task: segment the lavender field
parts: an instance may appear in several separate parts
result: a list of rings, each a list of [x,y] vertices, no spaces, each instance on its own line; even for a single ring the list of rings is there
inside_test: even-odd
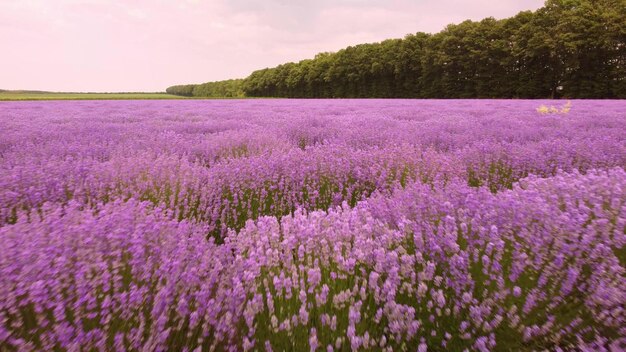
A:
[[[573,101],[568,111],[537,110],[543,101],[503,100],[168,100],[164,101],[65,101],[0,103],[0,351],[251,351],[518,351],[547,350],[620,351],[626,349],[626,101]]]

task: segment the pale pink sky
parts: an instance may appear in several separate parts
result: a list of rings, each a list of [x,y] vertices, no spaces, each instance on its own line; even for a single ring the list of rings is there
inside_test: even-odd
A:
[[[349,45],[403,37],[406,33],[437,32],[450,23],[457,23],[467,19],[477,20],[490,16],[503,19],[523,10],[535,10],[543,5],[543,0],[333,0],[210,0],[147,0],[143,1],[99,0],[0,0],[0,41],[3,52],[0,56],[0,89],[29,89],[63,91],[162,91],[170,85],[201,82],[244,77],[254,70],[312,57],[321,51],[335,51]]]

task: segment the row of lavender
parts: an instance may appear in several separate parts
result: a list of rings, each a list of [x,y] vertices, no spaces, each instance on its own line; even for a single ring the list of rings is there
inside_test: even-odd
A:
[[[2,105],[0,159],[0,349],[19,350],[63,349],[136,350],[359,350],[513,350],[626,348],[625,276],[626,254],[626,152],[624,107],[622,102],[576,102],[568,115],[542,116],[534,113],[535,102],[295,101],[183,101],[179,102],[95,102],[21,103]]]
[[[203,225],[175,221],[146,204],[134,201],[110,203],[99,208],[97,214],[74,203],[66,207],[45,207],[41,219],[30,221],[21,216],[16,224],[0,228],[0,295],[0,340],[3,346],[23,350],[75,350],[93,348],[101,350],[251,350],[415,350],[460,350],[523,349],[586,348],[593,350],[626,348],[625,274],[626,173],[620,168],[579,174],[560,174],[550,179],[527,178],[512,190],[496,194],[456,183],[437,189],[416,183],[387,197],[376,196],[354,208],[346,207],[284,217],[279,224],[275,217],[264,217],[227,236],[223,245],[206,239]]]
[[[66,203],[71,200],[90,205],[121,199],[136,199],[167,207],[179,218],[206,221],[212,235],[220,237],[230,228],[240,229],[247,219],[265,215],[284,216],[298,209],[327,209],[346,201],[352,206],[376,190],[386,192],[416,180],[427,183],[463,179],[473,186],[485,185],[494,191],[511,187],[515,181],[530,174],[552,176],[560,169],[567,171],[626,165],[623,106],[618,103],[582,102],[569,115],[547,116],[534,113],[535,102],[494,102],[328,101],[255,101],[221,102],[146,102],[15,103],[3,108],[0,177],[0,224],[15,222],[18,211],[38,209],[46,202]]]

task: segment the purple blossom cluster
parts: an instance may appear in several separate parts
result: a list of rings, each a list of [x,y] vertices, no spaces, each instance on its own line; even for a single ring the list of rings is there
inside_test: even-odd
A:
[[[626,147],[623,102],[575,101],[569,115],[541,116],[531,101],[317,101],[271,100],[215,101],[129,101],[2,103],[0,111],[0,350],[17,351],[57,350],[241,351],[450,350],[626,350]]]

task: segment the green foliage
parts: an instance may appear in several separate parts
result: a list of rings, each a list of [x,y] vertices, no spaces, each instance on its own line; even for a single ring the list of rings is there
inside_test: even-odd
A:
[[[234,79],[215,82],[209,82],[201,84],[178,85],[167,88],[166,93],[170,94],[182,96],[192,97],[233,98],[243,97],[244,95],[242,88],[243,79]]]
[[[626,98],[626,0],[547,0],[544,7],[534,12],[525,11],[507,19],[486,18],[478,22],[468,21],[448,26],[437,34],[418,33],[408,35],[402,39],[392,39],[377,43],[350,46],[335,53],[321,53],[310,59],[255,71],[245,79],[206,83],[201,85],[176,86],[168,88],[167,93],[185,96],[220,97],[283,97],[306,98],[556,98]]]

